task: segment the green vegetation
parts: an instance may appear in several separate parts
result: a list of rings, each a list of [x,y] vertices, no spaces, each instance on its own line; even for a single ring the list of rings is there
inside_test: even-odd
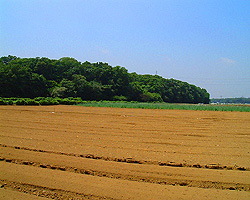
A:
[[[239,106],[233,105],[221,105],[201,104],[182,104],[162,103],[155,103],[135,102],[117,102],[103,101],[95,102],[97,101],[93,101],[89,102],[86,102],[82,104],[78,104],[81,106],[90,107],[104,107],[125,108],[130,108],[151,109],[158,109],[179,110],[191,110],[212,111],[233,111],[246,112],[250,112],[250,106],[246,106],[240,105]]]
[[[71,97],[75,98],[79,97],[84,100],[91,101],[107,100],[110,101],[127,101],[150,102],[185,103],[191,103],[193,104],[202,103],[209,104],[209,94],[205,89],[174,79],[166,79],[157,75],[139,75],[135,73],[130,73],[123,67],[118,66],[114,67],[102,62],[94,63],[87,62],[82,63],[73,58],[65,57],[58,60],[46,58],[19,58],[15,56],[0,57],[0,97],[8,98],[13,97],[25,98],[48,97],[68,98]],[[50,103],[48,99],[44,100],[35,100],[28,103],[36,105],[38,104],[45,105]],[[20,100],[17,104],[22,105],[28,102]],[[59,100],[55,100],[55,105]]]
[[[47,97],[38,97],[33,99],[27,98],[0,98],[0,105],[29,105],[36,106],[40,105],[42,106],[47,105],[45,106],[52,105],[75,105],[89,107],[102,107],[125,108],[129,108],[152,109],[157,109],[180,110],[192,110],[215,111],[233,111],[246,112],[250,112],[250,106],[244,105],[222,105],[200,104],[181,104],[160,102],[156,103],[144,102],[138,102],[130,101],[132,102],[122,101],[87,101],[80,98],[75,98],[71,97],[67,98],[63,98],[55,97],[57,98]]]
[[[57,98],[49,97],[38,97],[33,99],[27,98],[0,98],[0,105],[14,105],[12,104],[19,105],[60,105],[58,104],[65,105],[74,105],[86,102],[84,101],[80,98],[72,98],[74,97],[66,98],[61,98],[55,97]]]

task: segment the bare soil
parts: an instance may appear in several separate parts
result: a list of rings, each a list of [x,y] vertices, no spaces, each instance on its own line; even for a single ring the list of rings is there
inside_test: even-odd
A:
[[[156,110],[105,108],[94,108],[75,106],[63,106],[0,106],[0,199],[143,199],[250,199],[250,113],[239,112]]]

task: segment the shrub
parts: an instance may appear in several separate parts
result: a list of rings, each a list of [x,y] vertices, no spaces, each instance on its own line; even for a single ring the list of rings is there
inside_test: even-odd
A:
[[[63,100],[62,98],[61,104],[68,105],[72,105],[76,104],[76,101],[72,99],[64,98]]]
[[[161,102],[163,101],[161,95],[157,93],[152,93],[145,91],[144,90],[143,94],[140,95],[141,99],[141,101],[146,102]]]
[[[39,101],[39,104],[42,105],[52,105],[49,103],[51,102],[46,99],[43,99]]]
[[[27,104],[25,99],[19,99],[16,101],[16,105],[26,105]]]
[[[44,97],[37,97],[33,99],[38,102],[46,98]]]
[[[1,99],[0,100],[0,105],[7,105],[7,102],[5,100]]]
[[[8,100],[7,103],[9,105],[13,105],[14,103],[12,100]]]
[[[58,101],[55,99],[54,98],[51,102],[51,105],[59,105],[60,104],[59,101]]]
[[[39,105],[39,102],[33,99],[30,99],[26,100],[26,105]]]
[[[115,101],[127,101],[128,100],[127,97],[121,95],[119,96],[114,96],[113,99]]]

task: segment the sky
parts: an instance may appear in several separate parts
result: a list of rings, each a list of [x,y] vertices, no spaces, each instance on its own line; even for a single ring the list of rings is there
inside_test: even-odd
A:
[[[250,0],[244,0],[121,0],[0,0],[0,57],[10,55],[21,57],[47,57],[53,59],[58,59],[62,57],[72,57],[81,62],[103,62],[108,63],[112,66],[123,66],[130,72],[135,72],[139,74],[157,74],[165,78],[172,78],[190,83],[205,89],[209,92],[212,98],[243,97],[250,97]]]

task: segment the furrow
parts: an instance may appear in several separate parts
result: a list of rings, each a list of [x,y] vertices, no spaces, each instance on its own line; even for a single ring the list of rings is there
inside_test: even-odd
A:
[[[0,144],[1,147],[5,147],[30,151],[37,152],[46,153],[69,156],[86,158],[90,159],[101,160],[117,162],[131,163],[138,164],[147,164],[163,166],[179,167],[200,168],[210,169],[223,170],[235,170],[246,171],[250,171],[250,167],[236,166],[238,165],[232,166],[228,166],[222,165],[215,163],[203,164],[194,163],[196,164],[178,163],[170,161],[166,162],[162,162],[149,160],[137,160],[133,158],[121,158],[102,156],[98,156],[91,154],[79,154],[62,152],[50,151],[48,150],[36,149],[25,147],[13,146],[2,144]]]
[[[70,166],[66,166],[52,165],[48,163],[43,163],[24,160],[18,159],[10,159],[1,157],[0,160],[8,163],[12,163],[14,164],[31,166],[52,170],[57,170],[88,175],[102,177],[118,179],[125,180],[151,183],[164,185],[183,186],[203,188],[212,188],[226,190],[250,191],[250,184],[236,183],[230,183],[214,181],[204,181],[194,180],[176,179],[171,177],[169,178],[162,178],[156,177],[135,175],[116,173],[103,171],[99,171],[90,169],[84,169]]]
[[[50,198],[50,199],[63,200],[83,199],[92,199],[96,200],[105,199],[113,199],[115,198],[97,196],[95,195],[91,195],[80,193],[59,189],[44,187],[41,186],[24,183],[16,182],[5,180],[0,180],[1,188],[8,189],[24,193],[27,193],[36,196]]]

